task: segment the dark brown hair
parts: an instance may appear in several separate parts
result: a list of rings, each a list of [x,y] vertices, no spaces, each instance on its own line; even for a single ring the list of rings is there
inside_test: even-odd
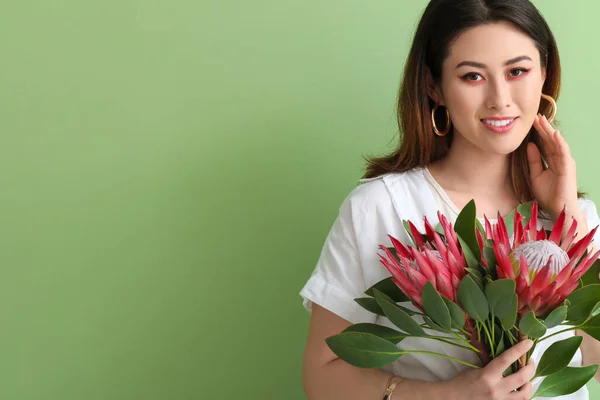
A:
[[[546,69],[546,78],[542,92],[556,99],[559,95],[561,78],[560,57],[555,39],[544,18],[529,0],[431,0],[425,10],[418,25],[405,66],[397,104],[397,115],[400,134],[399,147],[387,156],[366,158],[367,164],[365,178],[376,177],[386,173],[407,171],[415,167],[424,167],[443,158],[449,150],[454,133],[453,129],[444,137],[435,136],[431,119],[431,112],[435,105],[432,99],[428,97],[426,81],[428,68],[431,72],[434,82],[439,83],[441,79],[443,61],[447,58],[451,44],[463,31],[480,25],[503,21],[510,22],[532,38],[540,54],[541,67]],[[534,141],[544,156],[545,155],[538,132],[532,127],[522,144],[510,156],[510,171],[513,188],[519,201],[524,202],[534,200],[530,188],[531,183],[527,158],[527,144]],[[542,115],[550,116],[551,104],[542,99],[539,111]],[[445,111],[436,116],[436,124],[441,130],[446,124]]]

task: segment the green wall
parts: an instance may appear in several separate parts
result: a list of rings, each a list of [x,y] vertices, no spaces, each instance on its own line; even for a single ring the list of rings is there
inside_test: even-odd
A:
[[[412,31],[426,1],[331,1],[327,2],[257,1],[114,0],[89,2],[59,0],[4,3],[0,10],[0,187],[0,258],[0,398],[20,400],[231,399],[302,399],[301,362],[308,321],[298,293],[311,273],[340,203],[362,174],[362,154],[385,151],[395,134],[394,102]],[[595,50],[598,2],[538,1],[558,37],[564,63],[564,88],[558,113],[577,160],[581,187],[600,202],[592,147],[600,144],[594,112],[600,83],[596,78],[598,55]],[[593,384],[594,394],[600,397],[600,385]]]

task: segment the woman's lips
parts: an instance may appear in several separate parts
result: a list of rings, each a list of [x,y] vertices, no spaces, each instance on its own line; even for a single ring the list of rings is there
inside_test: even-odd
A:
[[[482,124],[489,130],[494,133],[498,133],[497,134],[509,132],[514,126],[516,123],[519,117],[515,117],[508,125],[502,126],[496,126],[486,123],[485,120],[481,120]]]

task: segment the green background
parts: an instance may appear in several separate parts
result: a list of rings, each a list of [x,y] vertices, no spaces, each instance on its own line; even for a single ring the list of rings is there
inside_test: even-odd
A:
[[[363,171],[362,155],[387,151],[396,131],[394,105],[405,56],[424,1],[193,1],[179,0],[37,1],[3,3],[0,9],[0,244],[0,398],[13,400],[230,399],[302,399],[301,360],[309,321],[298,293],[312,271],[338,208]],[[578,163],[579,184],[595,200],[600,199],[593,148],[600,145],[595,117],[600,83],[596,78],[598,54],[590,50],[597,41],[598,2],[538,1],[557,37],[563,58],[564,82],[558,117]],[[592,382],[594,396],[600,396],[600,386]]]

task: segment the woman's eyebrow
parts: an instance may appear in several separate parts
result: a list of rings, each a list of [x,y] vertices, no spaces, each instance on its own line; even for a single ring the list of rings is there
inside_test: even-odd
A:
[[[488,67],[484,64],[472,61],[463,61],[457,65],[457,69],[463,66],[470,66],[483,69]],[[509,60],[504,63],[505,67],[506,66],[525,60],[534,61],[528,56],[524,55]]]

